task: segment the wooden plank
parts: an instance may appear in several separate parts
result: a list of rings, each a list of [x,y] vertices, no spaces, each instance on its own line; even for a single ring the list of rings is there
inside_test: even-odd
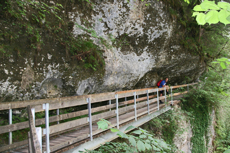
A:
[[[28,151],[29,153],[33,153],[32,150],[32,146],[31,141],[30,132],[28,132],[28,142],[29,146],[28,147]]]
[[[52,152],[62,148],[64,147],[72,144],[82,140],[88,138],[88,134],[84,134],[80,136],[79,137],[70,139],[67,141],[61,142],[63,143],[58,143],[57,145],[50,147],[50,151]]]
[[[114,93],[117,94],[118,94],[118,98],[121,98],[133,96],[133,93],[136,92],[137,94],[138,95],[146,93],[147,90],[153,89],[155,88],[146,88],[142,89],[130,90],[125,91],[121,91]]]
[[[31,100],[25,101],[9,102],[5,102],[0,104],[0,110],[13,109],[20,108],[24,108],[28,106],[29,105],[41,105],[42,107],[42,104],[47,103],[51,103],[49,104],[56,103],[61,103],[66,102],[67,104],[75,101],[76,106],[79,105],[84,104],[86,98],[88,98],[88,95],[83,95],[81,96],[75,96],[69,97],[55,98],[47,99]],[[78,103],[76,103],[77,100]],[[64,104],[63,106],[65,106]]]
[[[67,122],[51,126],[50,127],[50,134],[63,131],[64,130],[70,129],[71,128],[76,127],[80,125],[84,125],[84,124],[88,123],[88,122],[87,118],[89,117],[84,117],[86,118],[83,118]]]
[[[174,106],[181,102],[180,100],[177,100],[173,101],[173,106]]]
[[[149,89],[148,92],[151,93],[157,92],[158,87],[157,89],[157,87],[153,89]]]
[[[188,84],[182,85],[172,86],[173,89],[180,88],[181,87],[192,86],[196,84],[199,84],[197,83],[190,83],[192,84]]]
[[[53,110],[63,108],[71,107],[75,106],[84,105],[84,104],[86,105],[87,103],[86,98],[89,96],[78,96],[74,97],[65,97],[66,100],[61,99],[61,101],[53,103],[50,103],[48,101],[45,103],[49,103],[49,109],[49,110]],[[44,111],[43,106],[43,104],[38,104],[40,105],[33,105],[33,108],[35,108],[35,111],[38,112]]]
[[[28,106],[27,107],[28,116],[29,120],[30,134],[31,140],[32,152],[35,153],[42,153],[40,146],[40,144],[38,140],[38,138],[35,127],[32,114],[31,110],[31,106],[30,105]]]
[[[122,105],[130,104],[134,103],[134,99],[132,100],[125,101],[123,102],[119,102],[119,106],[124,106]],[[137,99],[136,98],[136,102],[138,102],[142,101],[147,100],[147,97],[142,97]],[[149,99],[156,97],[158,95],[152,95],[154,96],[149,96]]]
[[[28,145],[28,140],[23,140],[25,141],[16,142],[12,144],[0,147],[0,152],[7,151],[5,150],[10,150],[24,145]]]
[[[156,88],[157,87],[152,87],[150,88],[136,89],[132,90],[120,91],[115,92],[115,94],[129,93],[130,92],[131,93],[139,91],[144,91]]]
[[[91,101],[91,103],[102,102],[102,101],[106,101],[110,100],[115,99],[115,92],[108,92],[110,93],[106,93],[94,94],[90,95]]]

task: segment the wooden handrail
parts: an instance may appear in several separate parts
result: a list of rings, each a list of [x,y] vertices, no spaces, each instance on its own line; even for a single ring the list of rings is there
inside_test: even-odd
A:
[[[117,94],[129,93],[129,94],[131,97],[133,92],[137,92],[137,96],[138,94],[138,92],[144,92],[147,90],[149,90],[151,92],[156,92],[157,87],[152,87],[154,88],[148,88],[132,90],[123,91],[113,92],[103,93],[86,95],[76,96],[65,97],[57,98],[44,99],[34,100],[21,101],[11,102],[6,102],[0,103],[0,111],[2,110],[15,109],[20,108],[24,108],[28,106],[29,105],[41,105],[45,103],[51,103],[49,104],[56,103],[61,103],[58,105],[65,107],[64,103],[69,102],[75,102],[75,106],[78,105],[82,105],[87,103],[86,100],[86,98],[91,98],[93,103],[101,101],[107,101],[105,100],[115,99],[114,95]],[[188,85],[190,86],[198,83],[190,83],[192,84],[180,85],[176,86],[172,86],[173,88],[173,89],[187,86]],[[164,90],[164,88],[159,88],[158,91]],[[76,101],[78,102],[76,105]],[[105,96],[106,95],[108,96]]]

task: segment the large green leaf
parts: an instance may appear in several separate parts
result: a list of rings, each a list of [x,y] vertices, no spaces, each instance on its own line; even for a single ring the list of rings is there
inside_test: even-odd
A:
[[[124,138],[128,138],[128,136],[124,133],[120,131],[118,131],[117,134],[119,137]]]
[[[219,21],[224,24],[227,25],[225,24],[230,24],[230,21],[227,20],[227,18],[230,14],[230,12],[229,12],[225,10],[221,10],[218,14]]]
[[[204,25],[206,23],[205,16],[207,16],[203,13],[199,13],[196,18],[196,20],[199,26],[200,25]]]
[[[103,130],[108,129],[108,123],[102,120],[97,122],[98,126],[98,129],[102,129]]]
[[[230,14],[226,19],[230,22]]]
[[[210,10],[212,11],[209,11],[206,15],[205,19],[207,23],[211,24],[215,24],[219,22],[218,13],[218,11],[214,10]]]
[[[186,3],[190,4],[189,0],[184,0]]]
[[[222,68],[222,69],[226,69],[227,68],[225,63],[223,62],[221,62],[220,65]]]
[[[198,12],[193,12],[192,18],[193,17],[194,17],[198,15],[200,13]]]
[[[111,128],[111,130],[110,128],[111,132],[118,132],[119,130],[115,128]]]
[[[153,145],[152,144],[153,150],[158,151],[162,151],[160,149]]]
[[[141,151],[145,151],[145,145],[142,141],[138,140],[137,145],[138,150],[141,152]]]
[[[165,149],[170,149],[167,144],[167,143],[162,140],[156,139],[156,140],[159,145],[160,146]]]
[[[229,6],[230,8],[230,4],[226,2],[218,2],[218,5],[220,8],[227,9]]]
[[[224,57],[217,59],[217,61],[224,62],[229,61],[229,59]]]
[[[125,131],[130,130],[135,128],[137,127],[130,125],[132,126],[130,126],[125,129]]]
[[[200,4],[201,8],[205,10],[210,10],[208,9],[213,10],[220,10],[220,7],[216,5],[214,1],[205,1]]]
[[[152,147],[149,143],[145,143],[145,147],[147,150],[151,150],[152,148]]]
[[[143,139],[143,138],[147,138],[147,136],[143,134],[139,136],[139,137]]]
[[[196,5],[193,9],[195,11],[208,11],[203,9],[202,9],[200,5]]]
[[[128,139],[131,145],[135,147],[136,146],[136,142],[134,138],[133,137],[129,137]]]

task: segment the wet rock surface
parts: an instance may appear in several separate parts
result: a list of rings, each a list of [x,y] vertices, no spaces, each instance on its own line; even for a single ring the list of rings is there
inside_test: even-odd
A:
[[[191,54],[180,45],[180,27],[175,20],[172,20],[169,13],[164,9],[165,5],[157,1],[152,1],[150,6],[146,6],[144,2],[130,0],[130,2],[115,0],[114,1],[100,2],[95,1],[95,6],[91,11],[77,4],[71,5],[71,9],[65,10],[69,17],[71,23],[76,23],[84,27],[87,23],[96,31],[97,35],[109,40],[111,34],[117,42],[112,48],[105,48],[104,56],[105,64],[105,69],[99,70],[83,69],[73,61],[68,61],[66,58],[65,49],[53,44],[47,42],[42,50],[36,56],[28,51],[20,57],[13,55],[9,57],[4,57],[0,62],[0,71],[1,75],[0,84],[0,95],[1,101],[10,101],[34,99],[63,96],[79,95],[137,88],[151,87],[156,85],[156,82],[163,77],[169,77],[169,84],[173,85],[183,83],[187,80],[194,81],[205,71],[205,65],[199,57]],[[72,31],[76,37],[86,32],[73,25]],[[65,0],[58,3],[65,3]]]

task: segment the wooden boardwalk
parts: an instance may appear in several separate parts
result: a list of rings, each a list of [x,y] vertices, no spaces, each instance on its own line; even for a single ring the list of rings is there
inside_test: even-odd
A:
[[[40,100],[20,102],[24,104],[18,105],[16,102],[15,105],[10,103],[0,106],[1,110],[13,108],[30,106],[32,110],[32,116],[35,116],[36,113],[41,112],[48,106],[48,111],[46,112],[47,118],[45,119],[36,119],[33,117],[30,122],[34,122],[37,126],[46,124],[46,128],[41,128],[43,129],[40,137],[42,137],[42,147],[41,152],[48,150],[48,152],[63,152],[91,140],[109,131],[98,130],[97,122],[102,118],[111,122],[112,126],[121,127],[131,122],[137,121],[139,119],[163,108],[167,105],[174,105],[180,102],[178,99],[188,92],[187,91],[175,93],[169,94],[171,95],[159,97],[157,93],[159,89],[149,88],[141,89],[125,91],[105,93],[91,95],[87,95],[71,97],[56,98],[52,99]],[[6,146],[0,148],[0,152],[9,149],[13,152],[18,152],[25,153],[29,152],[28,145],[28,140],[24,140],[24,141],[17,143]],[[29,127],[29,121],[23,123],[19,123],[3,126],[1,128],[0,134],[6,132],[13,131],[17,129],[21,129]],[[59,111],[69,108],[73,108],[73,112],[59,115]],[[168,90],[172,91],[178,88],[187,87],[194,84],[190,84],[188,85],[175,86]],[[51,117],[48,113],[53,110],[57,110],[57,115]],[[26,146],[25,147],[17,150],[17,144]],[[159,100],[166,101],[164,104],[160,104]],[[30,143],[30,149],[34,145]],[[36,140],[38,145],[39,142]],[[8,131],[5,129],[8,128]],[[28,139],[33,141],[32,139]]]

